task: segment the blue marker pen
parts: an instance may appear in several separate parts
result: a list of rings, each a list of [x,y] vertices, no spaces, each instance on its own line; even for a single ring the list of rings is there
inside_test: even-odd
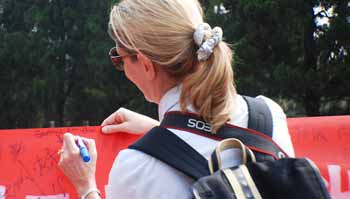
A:
[[[86,146],[85,145],[81,137],[79,135],[77,138],[77,144],[80,150],[80,154],[84,162],[89,162],[91,158],[90,157],[89,153]]]

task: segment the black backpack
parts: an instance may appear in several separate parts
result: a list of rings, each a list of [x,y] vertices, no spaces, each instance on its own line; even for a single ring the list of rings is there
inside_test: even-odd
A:
[[[224,125],[214,134],[212,134],[210,125],[205,122],[195,114],[179,112],[167,112],[160,126],[154,128],[133,144],[128,148],[138,150],[150,155],[164,162],[195,180],[195,182],[192,186],[194,198],[207,199],[223,199],[236,198],[240,199],[251,198],[296,198],[314,199],[330,198],[326,188],[317,168],[310,160],[306,159],[288,158],[287,154],[272,140],[272,117],[269,108],[262,99],[244,96],[248,106],[249,115],[248,128],[242,128],[228,124]],[[166,128],[180,129],[217,140],[223,140],[212,154],[209,163],[205,158],[189,145],[180,138]],[[233,147],[236,148],[241,148],[244,162],[240,165],[227,169],[221,169],[220,151]]]

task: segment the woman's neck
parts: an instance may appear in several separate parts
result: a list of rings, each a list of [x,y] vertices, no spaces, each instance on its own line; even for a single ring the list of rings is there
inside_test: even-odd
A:
[[[159,106],[160,101],[165,94],[171,89],[175,87],[180,83],[171,77],[164,71],[159,71],[159,74],[158,74],[156,79],[155,80],[154,85],[158,85],[154,87],[153,95],[154,97],[154,103],[158,104]]]

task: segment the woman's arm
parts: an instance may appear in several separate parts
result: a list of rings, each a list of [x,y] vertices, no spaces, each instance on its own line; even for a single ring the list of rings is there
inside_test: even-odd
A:
[[[293,145],[291,139],[291,137],[288,130],[287,119],[285,114],[283,110],[280,105],[279,105],[274,101],[264,96],[258,96],[258,98],[261,98],[266,102],[270,109],[272,115],[273,123],[273,139],[290,157],[294,157],[295,155]]]

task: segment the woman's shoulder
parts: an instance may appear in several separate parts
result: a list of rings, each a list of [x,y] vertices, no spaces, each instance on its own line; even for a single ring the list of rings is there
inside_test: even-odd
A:
[[[293,146],[289,132],[287,122],[287,118],[285,113],[280,105],[273,100],[269,98],[262,95],[256,97],[264,100],[269,107],[270,110],[272,115],[273,125],[273,139],[276,143],[280,145],[280,146],[290,157],[294,157],[295,155]]]
[[[285,113],[280,105],[272,99],[268,97],[261,95],[260,95],[255,98],[257,98],[262,99],[267,105],[268,106],[272,116],[273,130],[273,135],[272,139],[278,144],[279,144],[284,151],[289,155],[293,157],[294,155],[294,151],[290,135],[288,129],[286,114]],[[239,114],[235,113],[235,117],[236,123],[240,124],[239,122],[243,123],[243,127],[247,127],[248,123],[248,118],[249,116],[247,104],[241,95],[238,95],[237,101],[239,106],[238,110]]]
[[[278,118],[284,120],[286,119],[286,116],[283,110],[280,105],[270,98],[267,97],[262,95],[260,95],[256,97],[256,98],[264,100],[264,101],[269,108],[272,114],[273,119],[274,119]],[[233,114],[234,114],[232,118],[237,120],[237,118],[246,122],[248,121],[248,108],[247,104],[242,95],[237,95],[236,105],[237,107],[234,112]]]
[[[247,103],[242,95],[237,94],[237,95],[234,101],[234,107],[233,111],[230,116],[230,123],[245,128],[248,126],[249,113],[249,109]],[[282,121],[286,119],[285,113],[278,103],[277,103],[273,100],[265,96],[261,95],[257,96],[256,98],[263,99],[269,108],[273,118],[273,120],[278,121],[281,119]]]
[[[277,113],[284,117],[285,119],[285,114],[281,106],[276,102],[270,98],[267,97],[263,95],[260,95],[255,98],[258,98],[263,99],[265,102],[269,107],[271,111],[272,112]]]

